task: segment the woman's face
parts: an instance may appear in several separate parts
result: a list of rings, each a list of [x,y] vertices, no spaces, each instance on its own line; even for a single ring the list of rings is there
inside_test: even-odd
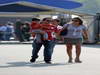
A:
[[[73,19],[72,22],[72,24],[76,25],[80,25],[80,21],[77,19]]]
[[[50,24],[51,20],[52,19],[46,19],[46,20],[42,22],[45,24]]]

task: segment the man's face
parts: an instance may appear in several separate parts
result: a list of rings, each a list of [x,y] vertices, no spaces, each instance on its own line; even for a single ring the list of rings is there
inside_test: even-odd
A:
[[[47,19],[43,22],[46,24],[50,24],[51,23],[51,19]]]

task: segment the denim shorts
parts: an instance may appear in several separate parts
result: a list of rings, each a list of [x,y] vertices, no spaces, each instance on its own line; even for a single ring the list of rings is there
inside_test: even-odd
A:
[[[78,44],[78,43],[82,44],[82,38],[65,38],[64,41],[65,44],[70,44],[68,43],[73,44]]]

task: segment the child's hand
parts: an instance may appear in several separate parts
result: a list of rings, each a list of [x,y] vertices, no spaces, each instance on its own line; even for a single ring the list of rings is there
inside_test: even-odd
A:
[[[39,33],[42,34],[44,35],[46,33],[44,31]]]
[[[87,38],[87,40],[84,41],[88,43],[90,42]]]
[[[61,40],[64,41],[64,39],[65,38],[61,37]]]

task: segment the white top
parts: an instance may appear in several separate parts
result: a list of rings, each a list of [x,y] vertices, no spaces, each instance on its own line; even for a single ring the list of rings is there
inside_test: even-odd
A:
[[[87,29],[84,25],[76,26],[72,24],[66,24],[63,26],[64,28],[67,27],[68,28],[68,32],[67,35],[64,36],[64,38],[82,38],[83,36],[82,37],[83,30],[87,30]]]

